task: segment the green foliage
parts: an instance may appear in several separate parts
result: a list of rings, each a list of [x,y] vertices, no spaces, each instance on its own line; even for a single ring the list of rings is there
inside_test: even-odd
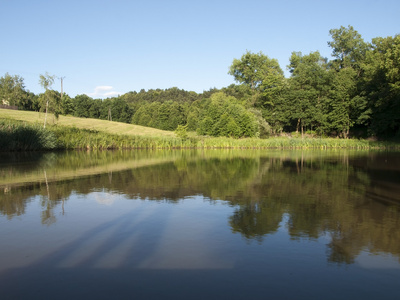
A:
[[[379,149],[400,148],[400,144],[361,140],[322,138],[274,138],[262,139],[256,138],[234,139],[227,137],[203,137],[191,138],[185,137],[186,126],[180,126],[177,133],[178,137],[172,137],[128,136],[113,134],[92,130],[88,130],[55,125],[49,126],[45,129],[37,124],[29,124],[19,121],[13,121],[5,119],[0,119],[0,149],[3,151],[21,151],[67,149],[137,149],[144,148],[149,149],[198,148],[227,148],[248,149],[261,148],[314,149],[342,148],[345,149]],[[231,123],[232,119],[228,117],[224,122],[228,126],[224,127],[227,133],[234,132],[240,124]]]
[[[130,123],[133,114],[133,110],[129,107],[128,103],[121,98],[117,97],[119,98],[109,99],[103,101],[102,110],[102,119],[107,119],[104,114],[105,110],[110,111],[110,116],[113,122],[114,121],[119,122]],[[99,104],[101,103],[100,101]]]
[[[292,52],[288,69],[291,74],[290,78],[285,78],[277,60],[269,57],[261,52],[255,53],[248,51],[239,59],[234,59],[228,73],[232,75],[237,83],[221,89],[213,88],[200,94],[190,91],[185,91],[177,88],[141,90],[127,93],[121,96],[102,100],[92,98],[86,95],[78,95],[72,99],[67,95],[62,96],[51,89],[55,77],[48,74],[40,75],[39,83],[46,91],[38,96],[26,91],[21,77],[7,74],[0,78],[0,104],[15,105],[24,110],[47,111],[53,112],[56,117],[60,114],[130,123],[172,131],[181,126],[187,126],[187,130],[210,136],[249,137],[267,137],[272,134],[278,135],[284,132],[304,132],[308,130],[314,131],[320,136],[335,136],[345,138],[364,135],[387,138],[400,137],[400,65],[400,36],[373,39],[371,44],[365,42],[357,31],[351,25],[329,30],[331,39],[328,43],[332,50],[332,60],[322,57],[318,51],[304,55],[300,52]]]
[[[272,129],[270,125],[265,119],[262,114],[262,111],[258,109],[254,108],[249,108],[248,111],[253,114],[257,122],[258,126],[258,133],[255,135],[261,138],[266,138],[270,136],[272,132]]]
[[[178,137],[185,140],[186,139],[188,138],[187,127],[187,125],[178,125],[177,130],[176,128],[175,133],[177,136]]]
[[[45,92],[43,96],[40,100],[41,104],[41,110],[45,110],[44,128],[46,127],[47,121],[47,116],[50,104],[51,101],[53,105],[52,106],[55,114],[58,118],[58,110],[56,113],[55,104],[54,106],[55,99],[53,91],[50,90],[52,85],[54,82],[55,75],[49,75],[46,71],[45,75],[40,74],[39,79],[39,83],[45,90]]]
[[[25,90],[24,82],[23,78],[17,75],[12,76],[7,73],[2,77],[0,77],[0,105],[11,106],[16,106],[20,109],[24,109],[28,110],[32,109],[32,94],[31,94]]]
[[[1,151],[22,151],[45,150],[52,150],[57,148],[57,141],[55,135],[50,131],[37,124],[29,124],[19,121],[0,119],[0,147]]]
[[[190,116],[189,128],[194,128],[195,126],[192,121],[192,120],[196,118],[196,130],[200,135],[219,136],[226,136],[238,138],[243,137],[254,137],[259,135],[259,131],[257,119],[252,112],[248,110],[235,99],[234,97],[225,95],[223,92],[212,94],[211,99],[204,100],[200,103],[193,103],[195,112]],[[198,114],[194,117],[194,113]]]
[[[57,118],[61,113],[61,101],[60,94],[57,92],[53,90],[48,89],[43,93],[38,96],[39,111],[44,112],[46,111],[46,107],[48,112],[54,113]]]
[[[148,149],[156,149],[161,148],[166,149],[190,147],[194,146],[194,141],[191,139],[184,140],[180,138],[170,137],[127,136],[112,134],[91,130],[86,130],[68,127],[61,127],[53,126],[51,129],[57,137],[59,145],[64,149],[141,149],[139,148]]]
[[[164,130],[174,130],[180,125],[184,125],[186,122],[188,110],[188,104],[175,102],[176,101],[168,101],[164,102],[155,102],[143,104],[135,113],[132,118],[132,124],[135,124],[145,126],[152,127]]]
[[[240,60],[234,59],[231,66],[228,74],[234,76],[235,80],[248,86],[253,90],[261,88],[263,84],[268,87],[267,79],[271,79],[271,82],[275,82],[274,78],[278,77],[283,76],[283,72],[280,67],[278,61],[275,59],[271,59],[267,56],[260,52],[256,54],[246,51],[246,53],[242,56]],[[273,87],[276,83],[272,83]]]
[[[365,74],[364,87],[367,92],[366,96],[371,115],[371,125],[370,130],[373,135],[383,136],[387,138],[393,136],[400,137],[400,45],[400,35],[396,35],[395,37],[379,38],[372,39],[372,50],[368,53],[365,65],[364,64]]]
[[[351,26],[347,28],[342,26],[338,29],[329,30],[333,40],[327,44],[333,49],[332,56],[336,58],[331,62],[332,79],[328,105],[328,121],[330,125],[331,131],[335,131],[339,135],[345,138],[349,137],[350,129],[356,124],[362,124],[369,118],[365,100],[360,94],[359,88],[362,78],[361,67],[365,59],[368,50],[368,46],[363,40],[358,32]]]
[[[293,52],[290,59],[289,70],[292,75],[289,81],[289,88],[286,94],[288,105],[286,112],[288,117],[296,121],[296,131],[299,131],[299,126],[304,132],[304,127],[314,127],[324,128],[326,125],[325,115],[328,78],[327,62],[318,52],[312,52],[308,55],[303,55],[299,52]]]
[[[200,98],[200,95],[192,91],[186,91],[175,87],[163,90],[161,89],[151,89],[146,92],[143,88],[139,93],[135,91],[133,92],[128,92],[120,97],[128,103],[135,105],[139,104],[140,105],[144,103],[158,102],[175,101],[173,102],[183,103],[187,102],[190,103]]]
[[[350,67],[354,69],[359,69],[362,62],[368,49],[368,45],[364,42],[361,36],[350,24],[347,28],[342,26],[338,29],[331,29],[329,32],[333,40],[328,42],[328,44],[333,50],[332,55],[336,59],[331,62],[334,68],[338,69]]]
[[[50,89],[53,84],[55,79],[55,75],[51,75],[47,72],[44,74],[46,75],[40,74],[39,78],[39,82],[40,86],[41,86],[46,90]]]
[[[118,122],[130,123],[133,113],[133,109],[129,106],[127,102],[120,97],[103,100],[99,99],[94,99],[84,94],[78,95],[72,100],[73,111],[73,115],[77,117],[90,118],[102,119],[106,120],[110,120]]]
[[[62,98],[61,99],[61,114],[64,115],[73,115],[74,111],[74,107],[72,99],[68,95],[64,93]]]
[[[93,103],[93,99],[88,96],[84,94],[80,95],[78,95],[73,99],[74,111],[73,116],[78,117],[84,118],[88,118],[89,116],[89,112]]]
[[[304,137],[303,139],[299,133],[293,133],[294,138],[282,137],[278,137],[263,139],[256,138],[236,139],[225,137],[215,137],[203,138],[198,144],[199,147],[204,148],[222,148],[245,149],[400,149],[400,143],[390,143],[386,142],[350,139],[326,138],[318,138]]]

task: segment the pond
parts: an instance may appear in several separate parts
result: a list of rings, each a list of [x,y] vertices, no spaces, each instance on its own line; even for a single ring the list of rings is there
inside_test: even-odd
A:
[[[30,299],[34,298],[161,299],[400,299],[400,153],[361,151],[197,150],[143,151],[112,152],[0,153],[0,283],[1,299]]]

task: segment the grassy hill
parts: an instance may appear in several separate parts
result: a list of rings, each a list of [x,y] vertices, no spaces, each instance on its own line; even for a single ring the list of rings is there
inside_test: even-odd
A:
[[[48,114],[47,120],[47,124],[51,125],[56,124],[60,126],[74,127],[76,128],[94,130],[111,134],[126,135],[135,135],[151,137],[171,137],[175,136],[174,132],[161,130],[153,128],[130,124],[96,119],[84,118],[80,118],[69,116],[60,116],[58,120],[55,119],[53,114]],[[45,115],[44,113],[28,111],[11,110],[5,109],[0,109],[0,118],[19,120],[27,122],[43,124]]]
[[[139,148],[156,149],[197,148],[208,149],[219,148],[242,149],[400,149],[399,142],[374,141],[351,139],[328,138],[272,137],[267,139],[253,138],[238,139],[226,137],[210,137],[200,136],[191,133],[188,137],[177,137],[174,132],[129,124],[96,119],[80,118],[68,116],[60,116],[59,120],[55,120],[53,115],[49,114],[47,119],[49,125],[43,130],[44,113],[0,109],[0,151],[20,151],[66,149],[132,149]],[[26,126],[27,122],[32,125]],[[57,124],[57,126],[50,125]]]

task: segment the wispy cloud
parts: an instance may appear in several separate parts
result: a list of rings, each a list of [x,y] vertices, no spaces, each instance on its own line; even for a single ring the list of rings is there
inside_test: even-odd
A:
[[[97,86],[92,93],[86,93],[89,97],[96,98],[104,98],[113,97],[123,94],[114,90],[112,86]]]

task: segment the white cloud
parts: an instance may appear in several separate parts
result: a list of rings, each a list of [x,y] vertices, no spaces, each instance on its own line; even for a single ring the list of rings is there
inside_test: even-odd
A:
[[[117,91],[114,91],[112,86],[108,86],[104,85],[106,86],[99,86],[95,87],[94,92],[90,93],[86,93],[89,97],[96,98],[103,98],[114,97],[120,95],[122,95],[122,93]]]

